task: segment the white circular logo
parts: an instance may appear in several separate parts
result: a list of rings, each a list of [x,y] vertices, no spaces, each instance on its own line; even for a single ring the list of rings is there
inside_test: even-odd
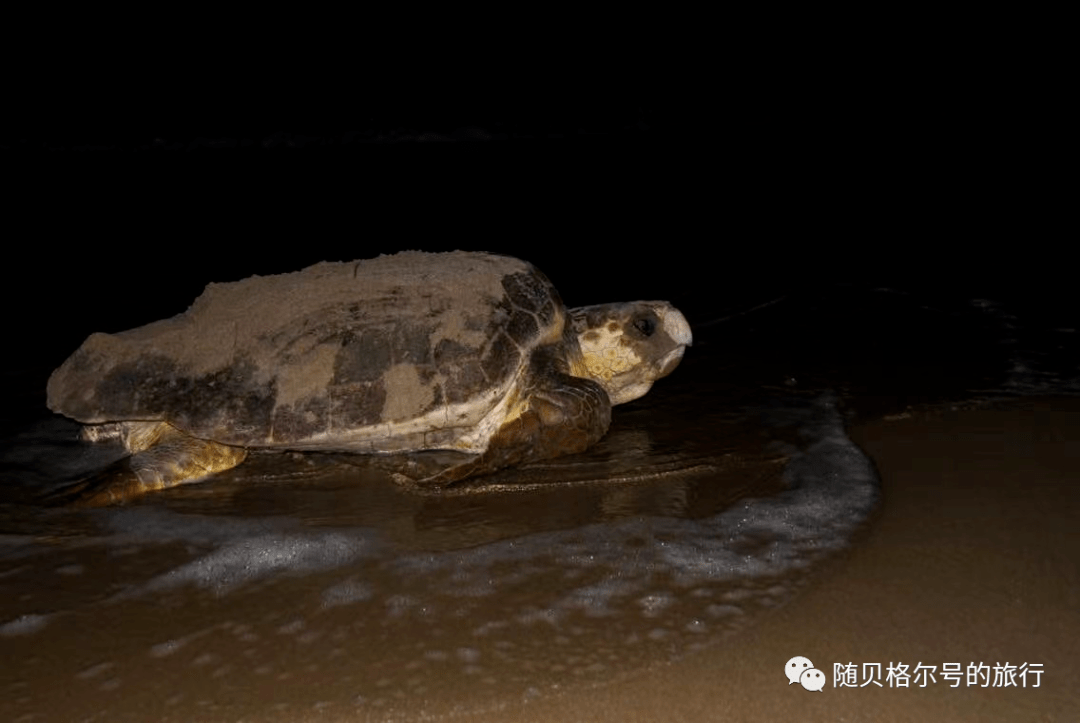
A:
[[[799,681],[804,688],[809,691],[814,691],[821,692],[826,682],[826,677],[821,671],[812,668],[803,671]]]
[[[802,675],[804,671],[814,668],[813,664],[807,657],[797,656],[790,659],[785,666],[785,675],[789,680],[789,684],[799,683]]]

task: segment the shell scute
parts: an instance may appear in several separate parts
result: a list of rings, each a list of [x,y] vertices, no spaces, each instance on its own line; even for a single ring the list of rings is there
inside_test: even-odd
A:
[[[520,351],[511,338],[501,331],[496,336],[489,347],[485,352],[481,362],[481,368],[488,383],[492,384],[507,378],[519,365],[521,361]]]

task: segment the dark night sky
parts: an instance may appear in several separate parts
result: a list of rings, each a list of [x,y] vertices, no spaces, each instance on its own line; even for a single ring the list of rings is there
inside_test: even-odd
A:
[[[8,176],[18,180],[7,239],[9,281],[4,286],[9,338],[34,339],[33,353],[57,363],[91,331],[117,331],[182,311],[208,282],[294,270],[318,261],[364,258],[405,248],[490,250],[525,257],[547,272],[570,305],[643,297],[671,299],[697,322],[795,287],[858,280],[874,283],[964,284],[973,289],[1026,286],[1057,294],[1067,274],[1051,251],[1060,192],[1041,172],[1046,141],[1027,133],[1037,106],[1020,126],[990,81],[957,86],[952,78],[926,73],[922,81],[850,67],[815,78],[804,66],[773,65],[717,75],[705,68],[676,77],[644,60],[612,68],[579,72],[481,73],[483,83],[458,82],[468,69],[457,66],[424,77],[401,74],[388,78],[263,73],[260,80],[195,73],[183,84],[72,70],[57,87],[29,85],[28,96],[44,101],[20,103],[0,141]]]

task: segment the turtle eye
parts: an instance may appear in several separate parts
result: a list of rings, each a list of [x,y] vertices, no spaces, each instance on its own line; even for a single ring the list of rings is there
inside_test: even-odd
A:
[[[656,320],[647,316],[643,316],[634,319],[633,324],[638,331],[646,337],[650,337],[656,330]]]

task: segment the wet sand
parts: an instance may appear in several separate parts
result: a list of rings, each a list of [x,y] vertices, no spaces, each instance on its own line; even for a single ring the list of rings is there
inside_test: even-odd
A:
[[[761,619],[727,645],[604,688],[546,701],[478,720],[551,721],[1010,721],[1066,722],[1080,718],[1080,667],[1075,646],[1080,637],[1080,536],[1076,528],[1080,506],[1080,400],[1024,400],[1004,409],[915,414],[906,419],[873,422],[849,430],[850,436],[875,461],[882,479],[885,502],[866,539],[819,577],[795,602]],[[967,663],[1043,663],[1041,687],[952,687],[941,678],[924,688],[833,688],[831,665],[837,662],[918,664]],[[785,662],[798,654],[809,658],[830,677],[820,694],[789,684],[782,673]]]
[[[1080,508],[1080,400],[1024,400],[1001,408],[912,414],[904,418],[871,422],[848,430],[853,440],[874,460],[882,479],[884,501],[877,516],[853,549],[822,567],[793,602],[762,615],[720,645],[595,688],[538,695],[528,702],[499,703],[485,714],[475,710],[480,701],[502,701],[496,681],[478,680],[475,690],[438,691],[439,702],[405,701],[392,720],[546,721],[1072,721],[1080,715],[1080,670],[1074,645],[1080,637],[1080,537],[1074,529]],[[221,629],[216,605],[197,599],[176,610],[139,602],[104,608],[89,630],[80,615],[54,620],[41,632],[2,639],[4,718],[22,721],[127,720],[255,721],[359,721],[387,719],[380,711],[342,697],[351,681],[329,662],[335,657],[334,640],[311,640],[306,657],[262,647],[268,658],[250,661],[250,670],[217,666],[238,643]],[[937,683],[906,688],[834,688],[833,663],[939,665]],[[1042,664],[1040,687],[1000,687],[952,686],[940,676],[941,663]],[[784,662],[797,654],[811,659],[829,678],[823,692],[810,692],[784,678]],[[187,644],[179,631],[202,629],[201,657],[183,665],[162,640],[179,648]],[[230,610],[235,620],[257,620],[266,610]],[[62,646],[65,627],[80,639],[78,650]],[[445,703],[455,698],[464,704],[456,716]],[[257,603],[253,597],[230,600],[232,607]],[[108,659],[117,664],[93,667],[91,661]],[[380,643],[408,647],[408,639]]]

